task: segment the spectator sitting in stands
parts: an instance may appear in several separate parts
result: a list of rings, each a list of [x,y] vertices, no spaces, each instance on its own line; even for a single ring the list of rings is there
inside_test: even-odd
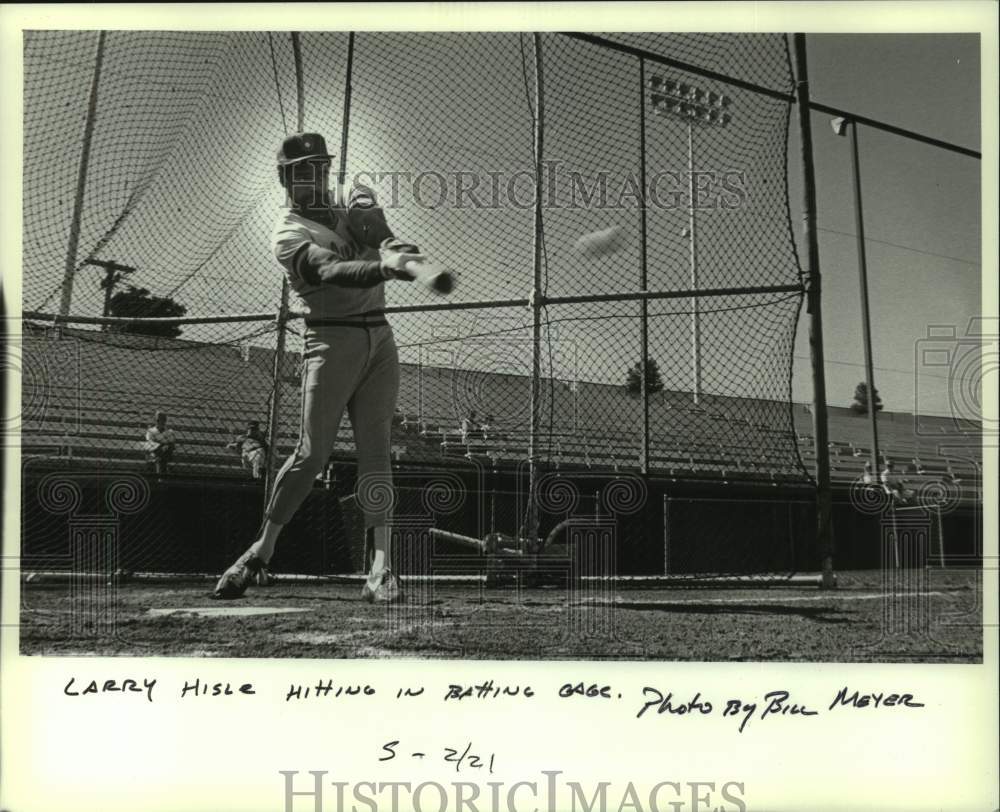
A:
[[[913,496],[914,492],[910,489],[905,488],[906,484],[902,477],[895,473],[892,462],[886,461],[885,466],[881,474],[881,483],[886,493],[892,497],[894,503],[907,504]]]
[[[176,436],[172,429],[166,428],[167,416],[165,412],[157,411],[155,417],[155,425],[148,428],[145,437],[149,454],[149,461],[153,463],[157,474],[163,474],[167,473],[168,464],[172,459],[176,444]]]
[[[470,410],[467,416],[461,421],[461,436],[463,444],[467,444],[475,423],[476,413],[474,410]]]
[[[265,470],[269,451],[268,443],[261,432],[259,421],[253,420],[247,422],[247,431],[225,447],[235,449],[240,454],[244,468],[250,470],[253,478],[261,479]]]
[[[874,475],[873,477],[871,462],[866,460],[863,471],[862,478],[863,485],[871,485],[875,484]]]

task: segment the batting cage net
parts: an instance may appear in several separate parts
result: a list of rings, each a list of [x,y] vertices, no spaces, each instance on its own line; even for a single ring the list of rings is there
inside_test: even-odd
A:
[[[338,194],[359,183],[373,188],[394,231],[455,272],[458,287],[445,299],[416,284],[387,283],[386,298],[403,368],[391,448],[400,473],[446,468],[483,478],[509,472],[504,488],[526,491],[542,536],[566,516],[549,504],[543,476],[653,476],[676,482],[802,484],[809,480],[797,447],[791,400],[792,349],[804,290],[789,217],[786,152],[793,81],[786,39],[781,35],[428,33],[102,32],[35,31],[24,38],[23,445],[27,456],[93,461],[105,467],[151,466],[146,431],[162,411],[179,442],[170,470],[209,476],[266,476],[245,454],[248,425],[257,420],[271,469],[297,442],[303,321],[282,308],[282,274],[271,253],[270,233],[284,200],[274,167],[281,138],[299,128],[322,133],[344,173]],[[346,416],[324,482],[349,482],[354,440]],[[488,525],[516,533],[526,512],[516,499],[494,500]]]

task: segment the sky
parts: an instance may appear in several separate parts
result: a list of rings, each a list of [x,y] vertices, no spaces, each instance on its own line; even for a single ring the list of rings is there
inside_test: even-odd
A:
[[[281,197],[273,178],[273,145],[288,127],[294,91],[287,36],[244,38],[236,48],[211,35],[198,42],[136,42],[133,53],[113,39],[105,67],[103,102],[121,129],[102,128],[95,140],[84,227],[90,243],[114,226],[109,252],[145,272],[135,280],[159,293],[180,291],[196,312],[268,311],[274,304],[273,269],[266,266],[266,232]],[[951,362],[932,367],[922,362],[930,328],[964,352],[961,338],[980,309],[980,161],[862,127],[859,132],[876,385],[887,410],[950,414],[956,389],[975,389],[981,366]],[[498,70],[483,90],[480,48],[456,48],[442,38],[422,40],[420,48],[358,49],[351,166],[367,167],[389,155],[445,156],[474,173],[530,167],[530,84],[509,41],[486,44]],[[810,35],[807,39],[812,99],[972,148],[979,148],[979,58],[977,37],[965,35]],[[827,115],[812,115],[821,271],[823,278],[828,403],[846,406],[864,376],[849,140],[833,135]],[[530,211],[505,209],[470,215],[445,209],[416,223],[420,238],[466,274],[465,295],[474,298],[526,297],[529,279],[505,269],[530,268]],[[628,99],[616,96],[629,70],[616,57],[566,50],[547,73],[548,86],[579,87],[605,105],[582,105],[576,121],[570,104],[557,113],[564,128],[547,141],[580,162],[614,153],[631,135]],[[773,327],[748,318],[745,336],[731,324],[724,335],[705,330],[706,386],[733,395],[752,391],[752,368],[767,361],[768,347],[759,339]],[[559,377],[614,378],[638,349],[635,321],[626,319],[605,330],[564,328],[554,365],[569,343],[575,369],[557,368]],[[330,135],[335,150],[342,95],[343,35],[311,46],[306,33],[307,95],[307,124]],[[70,35],[53,50],[28,52],[38,65],[63,67],[58,90],[80,115],[85,98],[93,35]],[[27,222],[25,305],[58,288],[63,235]],[[651,226],[653,266],[673,271],[651,279],[651,288],[684,286],[685,251],[672,248],[683,222]],[[575,279],[564,244],[550,244],[556,292],[610,292],[620,286],[615,278],[595,273]],[[441,317],[433,327],[398,317],[402,341],[415,344],[436,332],[481,330],[483,315]],[[44,111],[61,109],[51,101],[27,106],[27,126],[46,132],[70,157],[77,148],[72,126],[56,132]],[[812,399],[805,316],[799,322],[794,354],[793,400]],[[800,243],[801,178],[793,107],[788,167],[793,228]],[[125,113],[137,87],[129,69],[140,60],[156,60],[156,76],[144,84],[138,114]],[[614,224],[609,215],[568,217],[556,235]],[[47,203],[47,217],[65,230],[70,201],[65,192]],[[90,312],[100,304],[96,283],[75,292],[75,312]],[[659,354],[669,388],[687,381],[685,352],[674,367]],[[114,223],[128,193],[148,182],[133,217]],[[422,133],[408,111],[415,105],[442,130]],[[665,331],[671,346],[683,341],[682,318]],[[122,177],[122,150],[142,172]],[[390,301],[421,301],[413,292],[392,290]],[[463,121],[501,122],[499,128],[463,128]],[[440,86],[421,77],[427,65],[435,66]],[[619,172],[629,164],[618,158],[601,164]],[[504,310],[494,317],[523,320],[523,312]],[[632,242],[620,260],[634,265]],[[558,228],[560,214],[551,214],[548,227]],[[66,187],[61,161],[52,165]],[[273,74],[282,75],[276,100]],[[737,359],[748,367],[730,373]],[[621,214],[630,230],[636,218]]]
[[[967,380],[949,382],[947,368],[923,364],[929,327],[952,327],[958,339],[966,334],[971,319],[981,314],[981,161],[859,126],[858,134],[876,385],[888,410],[951,414],[950,390],[968,385],[976,371],[958,370]],[[811,35],[807,37],[811,96],[814,100],[976,150],[980,149],[980,59],[977,35],[866,35]],[[824,330],[828,403],[845,405],[864,376],[856,234],[849,138],[834,135],[828,114],[812,114],[821,271],[824,285]],[[811,398],[805,321],[796,348],[795,399]],[[996,388],[996,369],[983,364],[984,384]],[[793,192],[792,207],[800,206],[798,195]]]

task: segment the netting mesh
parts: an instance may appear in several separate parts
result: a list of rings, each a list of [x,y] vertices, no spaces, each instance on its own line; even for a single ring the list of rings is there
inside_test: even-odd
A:
[[[739,33],[717,33],[639,32],[617,33],[600,33],[601,40],[692,65],[704,70],[725,75],[778,92],[788,93],[794,81],[786,39],[779,35]]]
[[[413,240],[460,273],[460,284],[452,301],[486,301],[527,297],[531,284],[532,242],[533,131],[524,73],[533,69],[522,61],[518,36],[494,34],[359,34],[356,41],[348,154],[349,177],[372,178],[395,232]],[[331,49],[328,37],[316,36],[305,42],[304,60],[324,75],[332,68],[324,61]],[[409,286],[393,286],[387,290],[391,304],[429,300]]]
[[[540,468],[628,470],[679,477],[803,479],[790,408],[791,353],[801,300],[800,273],[790,229],[786,180],[787,100],[669,67],[658,55],[787,93],[792,83],[785,38],[767,35],[609,34],[600,42],[551,33],[540,36],[542,100],[536,98],[537,42],[528,34],[356,34],[350,73],[346,32],[301,35],[305,127],[323,133],[338,154],[346,123],[346,176],[374,187],[395,231],[459,274],[451,310],[428,309],[441,301],[415,285],[387,285],[391,317],[403,367],[393,447],[397,462],[516,467],[534,446]],[[71,316],[101,316],[106,272],[89,261],[113,261],[135,269],[114,282],[116,294],[132,286],[176,302],[192,317],[277,312],[281,276],[268,247],[271,225],[283,201],[274,170],[275,148],[295,126],[298,101],[292,39],[288,33],[108,32],[104,41],[73,271]],[[287,349],[274,378],[275,321],[187,323],[159,340],[89,325],[54,334],[38,316],[59,310],[74,208],[74,190],[98,53],[96,32],[30,32],[25,36],[24,307],[36,313],[25,338],[38,365],[70,344],[81,360],[80,375],[49,396],[50,408],[24,427],[42,442],[73,433],[108,465],[136,458],[134,445],[155,409],[169,410],[177,430],[193,440],[180,460],[205,472],[238,471],[241,461],[223,446],[247,419],[266,421],[275,391],[279,397],[277,453],[290,451],[298,431],[298,361],[303,323],[294,319],[284,326]],[[532,339],[536,163],[542,166],[541,294],[581,300],[540,302],[541,341]],[[620,228],[618,252],[584,259],[575,243],[583,233]],[[643,362],[643,343],[659,374],[648,374],[649,455],[645,451],[642,387],[627,388],[630,369]],[[657,293],[727,288],[727,295],[635,300],[642,288]],[[535,436],[530,435],[533,358],[540,361]],[[350,460],[354,445],[346,419],[334,454]],[[539,112],[544,136],[543,153],[533,154]]]
[[[86,270],[88,259],[111,259],[138,269],[127,281],[185,304],[190,315],[274,310],[274,280],[267,253],[268,232],[280,195],[273,182],[273,151],[283,132],[267,34],[108,32],[105,41],[81,212],[79,244],[72,263],[77,275],[71,312],[99,316],[103,297],[98,269]],[[25,38],[25,206],[24,301],[31,310],[56,309],[64,268],[77,169],[81,159],[81,139],[97,54],[96,33],[29,32]]]

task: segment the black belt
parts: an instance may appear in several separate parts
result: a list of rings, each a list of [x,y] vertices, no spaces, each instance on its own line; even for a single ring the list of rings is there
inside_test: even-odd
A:
[[[367,328],[372,327],[389,326],[383,311],[372,311],[367,313],[358,314],[352,317],[342,318],[320,317],[305,317],[305,323],[307,327],[342,326]]]

